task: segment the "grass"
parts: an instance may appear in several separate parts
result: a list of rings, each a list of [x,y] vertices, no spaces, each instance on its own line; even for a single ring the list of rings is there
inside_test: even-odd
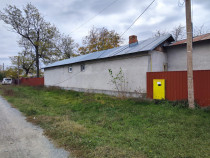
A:
[[[11,86],[2,86],[0,92],[5,98],[27,116],[28,120],[41,126],[44,130],[46,135],[54,140],[56,144],[70,151],[75,157],[90,158],[102,158],[106,157],[113,158],[142,158],[146,157],[151,158],[202,158],[210,157],[210,111],[199,109],[192,110],[179,106],[174,106],[170,103],[164,102],[157,103],[153,102],[142,101],[134,99],[122,99],[100,94],[93,94],[62,90],[54,88]]]

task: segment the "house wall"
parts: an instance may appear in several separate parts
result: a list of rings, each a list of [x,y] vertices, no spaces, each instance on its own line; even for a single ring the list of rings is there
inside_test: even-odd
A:
[[[149,63],[149,68],[148,72],[155,72],[164,71],[164,64],[168,63],[167,62],[167,57],[165,52],[157,51],[152,51],[149,53],[150,55],[149,61],[150,65]]]
[[[168,67],[168,71],[178,71],[187,70],[187,59],[186,48],[186,44],[184,44],[182,45],[172,46],[167,48],[167,55]],[[196,70],[210,70],[210,42],[208,39],[207,41],[203,41],[197,42],[193,44],[193,69]]]
[[[68,66],[62,66],[49,68],[45,69],[44,73],[45,85],[48,86],[57,86],[62,87],[68,89],[72,89],[82,91],[88,90],[92,90],[92,92],[113,91],[115,90],[115,86],[110,82],[111,78],[108,69],[111,69],[113,72],[113,74],[119,73],[121,67],[127,83],[125,90],[129,92],[133,92],[140,89],[146,92],[146,73],[148,70],[148,55],[131,55],[126,57],[120,57],[107,59],[84,62],[86,68],[84,72],[81,72],[80,67],[81,63],[77,63],[72,65],[73,71],[68,73]]]

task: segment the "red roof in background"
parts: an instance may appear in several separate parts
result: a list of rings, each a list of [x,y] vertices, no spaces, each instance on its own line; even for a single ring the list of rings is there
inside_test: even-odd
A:
[[[208,33],[206,34],[194,37],[193,40],[193,42],[201,41],[210,39],[210,33]],[[185,44],[187,40],[186,39],[184,40],[178,41],[174,43],[173,42],[170,46],[178,45],[183,44]]]

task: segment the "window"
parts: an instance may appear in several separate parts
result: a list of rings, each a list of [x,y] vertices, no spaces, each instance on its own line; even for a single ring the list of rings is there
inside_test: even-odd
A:
[[[81,71],[85,71],[85,64],[82,64],[81,67]]]
[[[69,66],[69,70],[68,68],[69,72],[72,72],[72,66]]]

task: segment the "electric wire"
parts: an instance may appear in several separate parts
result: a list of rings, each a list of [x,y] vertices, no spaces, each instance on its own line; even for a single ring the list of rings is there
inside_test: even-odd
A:
[[[122,37],[135,23],[150,7],[156,0],[153,0],[145,9],[135,20],[123,33],[120,37]],[[109,5],[103,9],[95,16],[89,20],[84,23],[85,24],[80,25],[77,29],[78,29],[91,20],[101,13],[106,9],[119,0],[116,0]],[[71,79],[72,78],[77,75],[81,73],[83,71],[79,71],[79,72],[75,74],[69,78],[66,79],[60,82],[58,82],[52,85],[57,85]],[[98,58],[102,56],[105,52],[107,50],[104,50],[104,51]],[[123,49],[118,52],[119,54],[122,50],[123,52]],[[87,66],[86,67],[87,69]]]
[[[82,72],[83,71],[79,71],[79,72],[70,77],[69,77],[62,81],[54,83],[53,86],[55,86],[62,83],[71,79]],[[102,54],[96,59],[98,59],[104,54],[106,50],[103,50]],[[121,52],[125,49],[123,49],[119,51],[117,52],[119,53]],[[85,69],[89,67],[87,66],[85,66]]]
[[[108,8],[118,1],[120,0],[116,0],[114,1],[108,5],[100,11],[97,13],[99,14],[97,14],[86,21],[80,25],[71,32],[69,33],[71,34],[76,31],[89,22],[99,15]]]
[[[75,74],[70,77],[69,77],[66,79],[59,82],[54,83],[53,86],[60,84],[71,79],[82,72],[84,71],[79,71],[79,72]],[[103,54],[102,52],[103,55],[106,50],[103,50]],[[85,70],[87,67],[89,66],[85,66]],[[98,59],[101,55],[97,58]]]
[[[121,37],[131,28],[142,15],[146,12],[155,1],[156,0],[153,0],[144,10],[133,22],[121,35],[120,37]]]

